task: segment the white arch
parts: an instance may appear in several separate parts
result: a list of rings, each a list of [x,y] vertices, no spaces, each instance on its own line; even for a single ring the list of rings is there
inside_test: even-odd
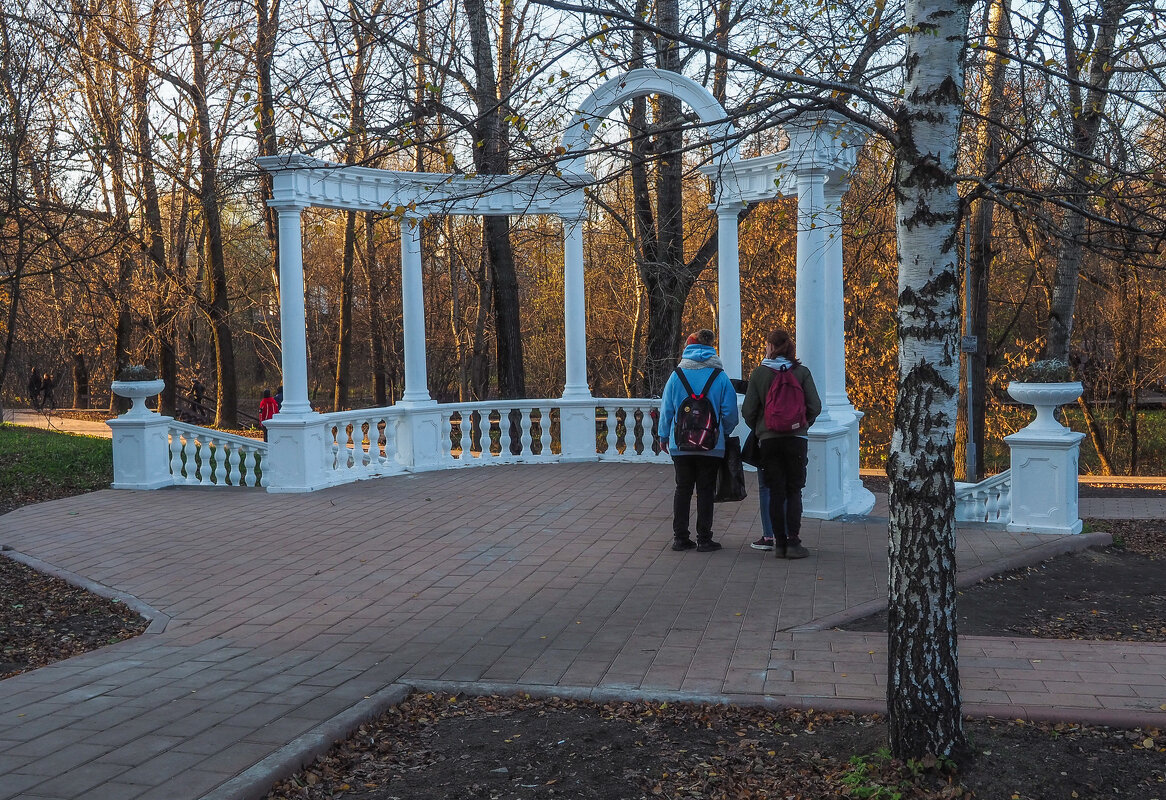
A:
[[[685,76],[665,70],[643,68],[634,70],[609,80],[594,91],[585,99],[563,136],[561,143],[568,157],[563,171],[567,173],[585,173],[584,159],[597,125],[624,101],[643,95],[657,93],[671,96],[686,103],[709,128],[712,139],[724,143],[724,147],[716,155],[716,163],[720,165],[738,160],[734,126],[728,121],[725,110],[705,87]]]

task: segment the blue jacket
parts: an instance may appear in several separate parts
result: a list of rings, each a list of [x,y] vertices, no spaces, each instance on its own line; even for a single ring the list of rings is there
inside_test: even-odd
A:
[[[669,453],[673,456],[700,456],[723,457],[725,450],[725,436],[732,433],[738,422],[737,394],[728,377],[722,370],[709,389],[708,396],[717,412],[720,431],[716,448],[708,451],[682,451],[671,446],[671,439],[674,432],[676,411],[688,394],[675,372],[671,374],[664,388],[660,407],[659,434],[669,445]],[[706,345],[695,344],[686,346],[682,356],[681,369],[695,393],[701,392],[714,365],[720,367],[720,361],[714,348]],[[707,365],[702,367],[694,366],[697,364]]]

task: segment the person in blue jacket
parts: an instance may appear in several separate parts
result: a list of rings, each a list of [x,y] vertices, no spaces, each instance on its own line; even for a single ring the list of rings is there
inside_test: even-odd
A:
[[[732,433],[738,422],[738,410],[735,391],[713,346],[715,338],[712,331],[703,329],[689,336],[678,366],[695,393],[700,393],[709,379],[711,370],[721,369],[707,392],[718,417],[719,434],[715,447],[706,451],[682,451],[677,447],[668,448],[674,433],[677,409],[688,395],[675,370],[666,383],[661,402],[659,430],[662,446],[673,457],[676,485],[674,499],[673,540],[672,549],[678,551],[694,548],[699,552],[712,552],[720,549],[721,545],[713,539],[712,527],[717,474],[725,452],[725,437]],[[696,542],[692,540],[690,528],[690,505],[694,487],[697,495]]]

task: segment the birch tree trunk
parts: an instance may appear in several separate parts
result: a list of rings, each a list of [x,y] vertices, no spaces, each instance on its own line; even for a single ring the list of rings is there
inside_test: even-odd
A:
[[[918,758],[926,754],[960,756],[966,748],[960,710],[955,606],[954,433],[957,406],[959,317],[957,259],[959,204],[955,175],[963,83],[963,63],[970,3],[953,0],[909,0],[906,7],[907,43],[905,89],[896,124],[898,138],[895,155],[896,223],[899,269],[897,330],[899,353],[899,382],[888,471],[890,481],[888,667],[887,693],[891,749],[897,758]]]

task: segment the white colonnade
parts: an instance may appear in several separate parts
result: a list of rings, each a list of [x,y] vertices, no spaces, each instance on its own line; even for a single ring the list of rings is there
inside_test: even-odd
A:
[[[583,188],[595,182],[583,160],[599,122],[625,100],[647,93],[670,94],[690,106],[707,126],[711,140],[723,144],[712,163],[702,168],[717,184],[718,260],[718,320],[721,359],[731,377],[743,377],[737,217],[747,204],[795,194],[799,202],[796,303],[798,356],[813,370],[826,410],[810,431],[810,479],[805,495],[805,514],[822,518],[868,511],[874,500],[858,479],[858,414],[850,403],[845,390],[843,267],[839,203],[861,134],[843,119],[823,114],[810,115],[787,127],[790,148],[774,155],[739,160],[735,145],[735,133],[720,105],[704,87],[676,73],[641,68],[606,82],[584,101],[563,138],[565,159],[553,173],[524,176],[470,176],[407,173],[340,165],[301,155],[262,157],[257,163],[274,176],[271,205],[279,214],[284,406],[270,423],[270,491],[308,491],[326,484],[328,478],[314,462],[323,450],[323,428],[308,401],[301,214],[309,206],[377,212],[396,209],[400,218],[405,389],[398,406],[405,410],[397,426],[397,459],[408,469],[427,469],[438,465],[442,419],[427,386],[421,232],[427,213],[489,215],[551,214],[562,219],[564,254],[564,385],[561,410],[562,460],[595,459],[595,412],[587,377],[583,227],[585,216]]]

